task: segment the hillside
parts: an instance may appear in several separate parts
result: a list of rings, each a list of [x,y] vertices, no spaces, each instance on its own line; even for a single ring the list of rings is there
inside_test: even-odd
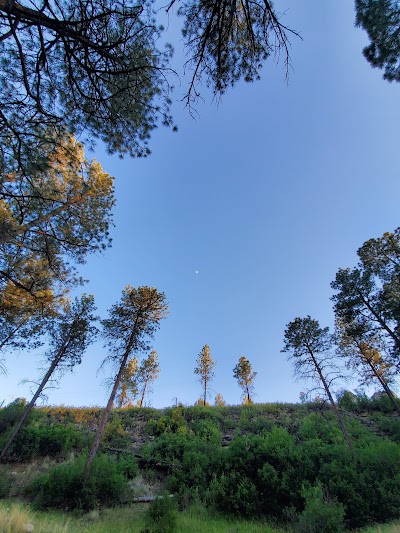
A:
[[[102,444],[96,475],[103,477],[101,494],[97,496],[98,479],[91,487],[90,498],[84,499],[76,488],[82,463],[79,458],[89,447],[101,415],[101,408],[44,407],[35,409],[10,452],[7,464],[1,467],[0,497],[27,498],[41,508],[88,508],[132,501],[141,497],[150,497],[165,489],[176,496],[180,510],[200,503],[230,516],[275,520],[279,523],[297,527],[296,531],[315,531],[311,529],[301,529],[301,522],[323,524],[324,531],[342,531],[344,527],[354,528],[398,518],[400,513],[400,421],[384,397],[373,400],[345,393],[339,403],[355,452],[355,457],[346,444],[334,417],[326,404],[261,404],[244,406],[194,407],[179,406],[165,409],[131,408],[113,410]],[[0,445],[4,441],[24,404],[18,401],[0,410]],[[115,486],[105,489],[104,479],[115,480]],[[69,487],[70,496],[62,496],[62,486]]]

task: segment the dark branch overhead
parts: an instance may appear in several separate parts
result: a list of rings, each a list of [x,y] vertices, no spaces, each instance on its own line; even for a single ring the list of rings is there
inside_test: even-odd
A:
[[[161,51],[157,42],[162,30],[153,19],[153,0],[137,4],[127,0],[110,0],[32,1],[0,0],[0,52],[3,59],[0,68],[0,126],[3,147],[0,164],[8,168],[13,162],[19,168],[25,164],[27,144],[36,147],[39,154],[41,143],[48,141],[48,133],[66,129],[72,133],[84,133],[90,138],[103,140],[110,151],[135,156],[147,156],[149,138],[159,119],[168,126],[173,125],[169,109],[171,84],[169,64],[172,48],[168,45]],[[278,57],[282,52],[287,71],[290,64],[289,49],[289,35],[299,35],[284,25],[270,2],[239,0],[233,2],[225,0],[206,1],[193,0],[179,3],[178,14],[184,18],[182,31],[188,58],[185,66],[192,69],[186,97],[189,105],[199,96],[198,86],[204,81],[219,96],[240,79],[251,81],[258,78],[263,62],[271,55]],[[167,11],[178,1],[167,5]]]

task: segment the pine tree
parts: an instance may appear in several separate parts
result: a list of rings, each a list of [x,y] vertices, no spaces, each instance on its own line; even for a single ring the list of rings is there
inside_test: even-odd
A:
[[[250,404],[254,402],[252,402],[251,393],[253,393],[254,387],[254,381],[257,374],[256,372],[253,372],[251,363],[244,357],[240,357],[239,361],[233,370],[233,376],[237,381],[242,390],[243,396],[243,400],[245,404]]]
[[[116,367],[117,371],[111,393],[95,436],[94,441],[86,462],[84,471],[86,480],[88,477],[91,466],[99,447],[112,407],[129,359],[131,355],[149,350],[148,339],[153,337],[159,326],[159,322],[168,315],[168,306],[164,293],[158,292],[156,288],[146,287],[134,288],[128,285],[123,291],[120,301],[113,305],[109,312],[109,318],[102,320],[103,330],[102,334],[109,352],[105,362],[110,362]]]
[[[144,400],[146,394],[150,392],[152,383],[156,380],[159,374],[160,370],[158,360],[157,352],[154,350],[152,350],[148,357],[143,360],[138,370],[138,376],[137,380],[138,384],[139,394],[138,406],[142,408]]]
[[[332,381],[341,375],[334,361],[332,352],[333,340],[328,327],[324,328],[320,328],[318,321],[308,316],[305,318],[297,318],[288,324],[286,328],[284,337],[285,345],[281,352],[289,352],[289,359],[293,361],[294,365],[294,371],[296,378],[309,380],[324,392],[330,403],[332,410],[336,417],[344,438],[352,453],[354,454],[354,449],[342,417],[334,400],[330,389]]]
[[[121,379],[121,383],[116,396],[117,402],[119,408],[126,407],[134,405],[134,403],[139,391],[138,384],[138,372],[139,368],[137,356],[135,356],[129,360],[124,370],[123,375]]]
[[[95,338],[98,332],[97,328],[92,324],[98,318],[94,316],[95,307],[93,295],[84,295],[80,298],[76,298],[74,302],[66,304],[64,312],[60,313],[52,319],[48,325],[49,349],[47,355],[50,365],[32,399],[27,406],[12,432],[0,455],[0,462],[3,461],[11,445],[24,423],[38,398],[49,381],[56,371],[61,372],[66,369],[71,369],[76,365],[81,363],[82,357],[87,347]]]
[[[199,376],[199,380],[202,386],[203,392],[202,398],[203,400],[203,405],[205,406],[207,402],[207,397],[209,393],[209,384],[212,380],[214,376],[213,370],[216,366],[216,362],[211,357],[210,347],[206,343],[202,349],[196,360],[197,365],[194,371],[195,374]]]
[[[227,404],[220,393],[218,393],[215,398],[214,402],[215,406],[224,406]]]

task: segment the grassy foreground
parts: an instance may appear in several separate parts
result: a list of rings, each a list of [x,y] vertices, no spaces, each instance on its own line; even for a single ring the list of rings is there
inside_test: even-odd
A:
[[[69,514],[54,512],[33,512],[28,505],[3,500],[0,504],[0,533],[25,533],[30,530],[34,533],[140,533],[144,527],[144,512],[148,506],[143,504],[91,512],[82,516],[76,516]],[[182,533],[278,533],[285,531],[275,526],[271,526],[265,523],[242,520],[229,520],[225,518],[211,513],[201,508],[193,508],[178,514],[177,532]]]
[[[28,505],[9,501],[1,501],[0,506],[0,533],[26,533],[30,531],[34,533],[141,533],[144,527],[144,513],[147,507],[146,505],[135,505],[91,512],[82,516],[74,515],[58,512],[40,512],[32,511]],[[200,507],[195,507],[179,514],[177,532],[183,533],[285,533],[283,529],[266,523],[242,520],[229,520],[219,515],[215,515]],[[360,533],[400,533],[400,522],[391,524],[379,525],[360,530]]]

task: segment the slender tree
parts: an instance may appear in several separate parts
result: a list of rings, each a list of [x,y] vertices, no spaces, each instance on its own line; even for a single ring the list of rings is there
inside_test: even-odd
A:
[[[0,462],[4,460],[11,445],[24,423],[38,398],[55,371],[61,372],[66,369],[71,369],[76,365],[81,363],[82,357],[88,345],[93,341],[97,334],[97,329],[92,323],[97,319],[94,315],[95,308],[93,295],[84,295],[80,298],[76,298],[74,302],[66,305],[64,313],[58,315],[53,318],[48,325],[49,342],[50,348],[47,355],[50,365],[33,397],[29,403],[13,429],[9,438],[0,455]]]
[[[332,395],[331,388],[332,381],[338,377],[339,371],[333,360],[332,353],[332,349],[333,341],[328,328],[320,328],[318,321],[308,316],[305,318],[297,318],[287,325],[284,336],[285,345],[281,352],[289,352],[289,359],[293,361],[295,376],[300,379],[310,380],[323,390],[329,400],[332,410],[335,415],[344,438],[352,453],[355,452],[344,422]]]
[[[253,393],[254,389],[254,381],[257,374],[256,372],[253,372],[251,363],[245,357],[241,357],[233,370],[233,376],[237,381],[239,386],[242,390],[243,399],[245,404],[251,404],[252,402],[251,394]]]
[[[150,392],[152,383],[156,380],[159,374],[160,370],[158,360],[157,352],[154,350],[152,350],[147,358],[142,361],[138,371],[138,383],[139,393],[140,397],[138,402],[138,406],[142,407],[146,395]]]
[[[86,462],[84,472],[85,480],[88,477],[93,460],[97,452],[119,387],[130,355],[145,352],[149,349],[148,340],[153,337],[159,326],[159,321],[168,315],[168,306],[164,293],[156,291],[157,289],[146,286],[135,288],[128,285],[123,291],[120,301],[112,306],[109,312],[109,318],[102,320],[103,334],[109,353],[106,360],[114,364],[117,370],[109,399],[101,420],[91,449]]]
[[[123,372],[119,389],[118,388],[116,399],[117,399],[118,407],[120,408],[133,405],[137,396],[139,392],[138,381],[138,372],[139,368],[137,356],[135,356],[129,360]]]
[[[202,398],[204,407],[207,403],[207,399],[209,391],[209,384],[212,380],[214,376],[214,370],[216,363],[211,356],[210,348],[206,343],[202,349],[196,360],[197,365],[195,368],[194,373],[199,376],[199,380],[202,386],[203,392]]]

